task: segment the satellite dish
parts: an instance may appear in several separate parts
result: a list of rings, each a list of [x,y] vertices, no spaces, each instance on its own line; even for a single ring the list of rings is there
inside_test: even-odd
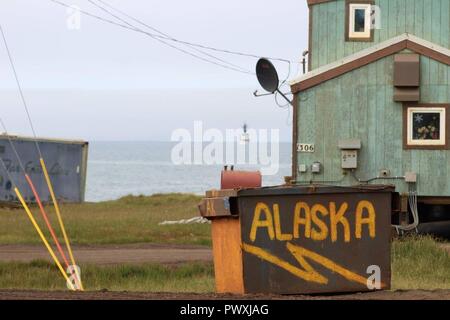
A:
[[[279,80],[277,72],[273,64],[269,60],[264,58],[260,58],[256,65],[256,72],[257,78],[262,88],[271,93],[273,93],[278,90],[279,84]]]
[[[256,90],[253,94],[256,97],[272,94],[276,92],[282,96],[288,103],[294,106],[293,102],[286,97],[286,95],[279,90],[279,78],[276,70],[274,66],[268,59],[264,58],[260,58],[256,65],[256,72],[257,78],[260,84],[265,90],[269,92],[268,94],[264,94],[258,95]]]

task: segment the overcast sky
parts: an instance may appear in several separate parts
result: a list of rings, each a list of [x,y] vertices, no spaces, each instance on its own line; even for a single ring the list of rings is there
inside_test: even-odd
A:
[[[148,36],[105,23],[82,15],[80,30],[70,30],[67,25],[69,15],[67,9],[47,0],[2,0],[0,4],[0,17],[38,134],[44,136],[92,140],[169,140],[173,130],[179,128],[193,129],[194,120],[204,120],[204,128],[238,128],[245,121],[253,128],[279,128],[282,140],[289,140],[291,135],[291,116],[286,109],[278,108],[272,97],[253,98],[252,92],[259,87],[255,76],[228,70],[196,59],[166,46]],[[221,48],[298,61],[303,50],[307,49],[307,8],[305,0],[229,0],[225,1],[203,0],[160,0],[103,0],[175,38]],[[0,44],[0,115],[6,123],[10,132],[25,135],[30,133],[3,44]],[[209,52],[252,72],[257,59]],[[109,19],[114,19],[85,0],[60,0]],[[288,76],[288,63],[275,63],[281,78]],[[291,64],[290,78],[295,77],[299,70],[298,64]]]

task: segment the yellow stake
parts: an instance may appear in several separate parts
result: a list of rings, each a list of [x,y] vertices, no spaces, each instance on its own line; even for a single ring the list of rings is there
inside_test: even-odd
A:
[[[40,158],[41,168],[42,166],[43,171],[50,193],[55,209],[61,230],[68,250],[71,261],[74,266],[76,266],[75,260],[73,254],[69,240],[65,228],[60,211],[58,203],[56,199],[50,178],[48,174],[46,166],[44,161],[43,158]],[[77,277],[79,281],[81,291],[82,290],[84,290],[81,280],[81,278],[76,267],[74,269]]]
[[[20,192],[16,186],[14,190],[18,197],[27,214],[33,225],[36,230],[44,243],[51,256],[62,274],[71,287],[71,289],[75,291],[75,289],[72,283],[65,272],[57,258],[53,250],[50,246],[40,228],[34,218],[28,206],[24,200]]]

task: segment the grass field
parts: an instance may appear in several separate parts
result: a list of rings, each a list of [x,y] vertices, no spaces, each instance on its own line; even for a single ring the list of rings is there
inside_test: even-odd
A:
[[[120,265],[106,266],[84,265],[82,269],[82,280],[86,290],[101,290],[105,289],[115,291],[137,291],[160,292],[194,292],[201,293],[214,291],[214,277],[212,263],[187,263],[182,265],[171,266],[144,264],[136,266],[132,265]],[[34,261],[30,263],[0,263],[0,288],[7,289],[66,290],[64,279],[53,264],[43,261]]]
[[[450,253],[442,248],[436,240],[430,237],[412,237],[394,241],[392,247],[392,271],[393,287],[396,289],[438,289],[436,288],[450,289]]]
[[[128,196],[117,200],[98,203],[66,204],[62,206],[62,213],[68,234],[73,244],[116,244],[139,243],[186,244],[210,245],[210,226],[207,224],[158,226],[158,223],[165,220],[176,220],[198,216],[197,205],[201,197],[193,195],[179,194],[166,194],[147,197],[143,196]],[[41,244],[40,240],[25,213],[22,209],[14,209],[0,208],[0,244]],[[46,208],[58,235],[60,234],[57,221],[52,206]],[[35,207],[33,212],[43,231],[47,229],[40,215],[39,209]],[[49,239],[49,232],[45,233]]]
[[[62,209],[67,229],[74,244],[118,244],[141,243],[185,244],[211,245],[210,232],[210,225],[206,224],[163,226],[157,224],[162,221],[189,218],[198,215],[196,206],[201,197],[192,195],[169,194],[146,197],[136,197],[130,196],[114,201],[76,205],[64,205]],[[212,263],[187,263],[182,265],[168,266],[143,264],[135,266],[124,265],[108,266],[82,265],[83,277],[86,288],[90,290],[106,289],[111,290],[146,291],[160,292],[165,291],[190,292],[211,292],[215,289]],[[392,245],[392,289],[450,289],[450,256],[435,239],[428,237],[409,237],[399,240],[395,240]],[[0,288],[31,289],[64,289],[64,282],[56,267],[49,263],[41,261],[35,261],[30,263],[0,263]],[[39,239],[23,211],[19,209],[0,209],[0,244],[41,244]],[[39,210],[33,210],[37,216]],[[42,220],[38,220],[43,227]]]

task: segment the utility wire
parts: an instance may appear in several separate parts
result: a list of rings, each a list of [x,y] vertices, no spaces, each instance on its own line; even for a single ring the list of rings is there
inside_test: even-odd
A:
[[[94,0],[86,0],[90,3],[113,17],[129,26],[137,31],[142,31],[141,29],[133,25],[127,21],[119,17],[104,7],[99,4],[100,3],[110,8],[116,12],[137,23],[155,32],[156,32],[170,40],[178,42],[179,41],[168,34],[161,31],[134,17],[115,7],[103,0],[97,0],[95,3]],[[240,69],[244,71],[241,67],[219,58],[204,51],[198,49],[190,43],[188,44],[183,42],[186,46],[200,53],[208,56],[219,61]],[[288,71],[287,75],[280,85],[281,87],[286,83],[290,76],[291,72],[291,61],[285,60],[288,65]],[[284,104],[279,103],[278,98],[278,92],[274,94],[276,104],[280,107],[284,109],[289,107],[290,103],[288,102]],[[246,72],[255,75],[255,72],[250,72]],[[289,117],[289,110],[288,112],[288,119]],[[253,57],[259,57],[255,55]],[[207,47],[210,49],[212,47]]]
[[[16,82],[28,119],[34,137],[34,141],[40,160],[41,165],[55,208],[60,226],[63,232],[63,233],[67,248],[73,264],[75,265],[75,262],[62,219],[60,215],[59,209],[50,179],[49,179],[45,163],[38,141],[31,116],[28,108],[14,63],[2,26],[0,24],[0,30],[9,59],[9,60]],[[42,215],[51,234],[61,256],[66,264],[67,268],[69,266],[68,260],[60,244],[43,206],[41,200],[31,179],[25,169],[18,153],[9,135],[6,127],[2,119],[0,117],[0,121],[3,128],[22,170],[27,181],[35,197],[40,209]],[[29,215],[32,215],[27,206],[21,197],[20,192],[17,188],[16,192],[25,209]],[[75,268],[76,280],[79,284],[81,289],[83,289],[80,278]],[[30,218],[34,224],[32,216]],[[47,240],[43,240],[45,244]],[[40,230],[37,231],[40,235]],[[72,282],[71,285],[73,287]]]
[[[40,158],[42,158],[42,154],[37,140],[37,136],[34,127],[30,114],[24,94],[20,83],[18,75],[16,71],[13,59],[6,39],[5,34],[1,25],[0,24],[0,29],[2,36],[3,41],[6,49],[9,60],[15,79],[18,88],[27,116],[33,135],[35,139],[34,140],[37,149],[39,154]]]
[[[122,24],[96,15],[83,10],[79,9],[79,12],[96,19],[136,32],[144,34],[172,48],[190,56],[208,63],[213,64],[220,67],[234,71],[247,74],[252,74],[249,72],[243,71],[239,69],[218,63],[197,55],[193,53],[177,47],[171,44],[165,42],[163,39],[170,40],[169,38],[162,36],[150,33],[143,30],[132,27],[126,24]],[[65,7],[69,8],[73,8],[73,7],[62,2],[57,0],[48,0]]]
[[[79,9],[79,12],[85,15],[98,20],[124,28],[130,30],[148,35],[154,37],[166,40],[188,45],[197,47],[208,50],[220,52],[228,54],[256,58],[261,58],[261,56],[255,54],[247,53],[225,49],[217,48],[196,43],[173,38],[151,33],[141,30],[137,30],[134,28],[102,17],[91,13],[84,10]],[[277,61],[288,63],[293,62],[293,61],[286,59],[275,57],[270,57],[266,56],[266,58]],[[72,6],[58,0],[48,0],[54,3],[68,8],[73,8]]]
[[[210,60],[192,53],[175,46],[150,33],[148,33],[141,29],[133,25],[111,12],[107,9],[98,4],[97,4],[90,0],[87,0],[92,4],[103,11],[120,21],[129,27],[129,29],[138,32],[143,33],[149,36],[153,39],[161,43],[170,47],[183,53],[191,56],[197,59],[199,59],[205,62],[211,63],[221,67],[239,72],[248,74],[252,74],[251,72],[244,70],[239,66],[235,67],[231,67]],[[211,55],[212,57],[217,58],[215,57]],[[224,62],[227,63],[229,62]]]
[[[111,5],[106,2],[101,0],[96,1],[108,7],[129,19],[163,36],[172,41],[178,40],[168,34],[161,31],[128,14],[121,10]],[[205,51],[201,50],[194,46],[186,44],[182,44],[185,46],[199,53],[214,59],[218,61],[239,69],[242,71],[250,72],[235,64],[220,58],[209,53]],[[142,31],[142,29],[136,27],[125,20],[119,17],[104,7],[97,3],[92,0],[88,0],[88,2],[115,18],[133,28],[137,31]]]

